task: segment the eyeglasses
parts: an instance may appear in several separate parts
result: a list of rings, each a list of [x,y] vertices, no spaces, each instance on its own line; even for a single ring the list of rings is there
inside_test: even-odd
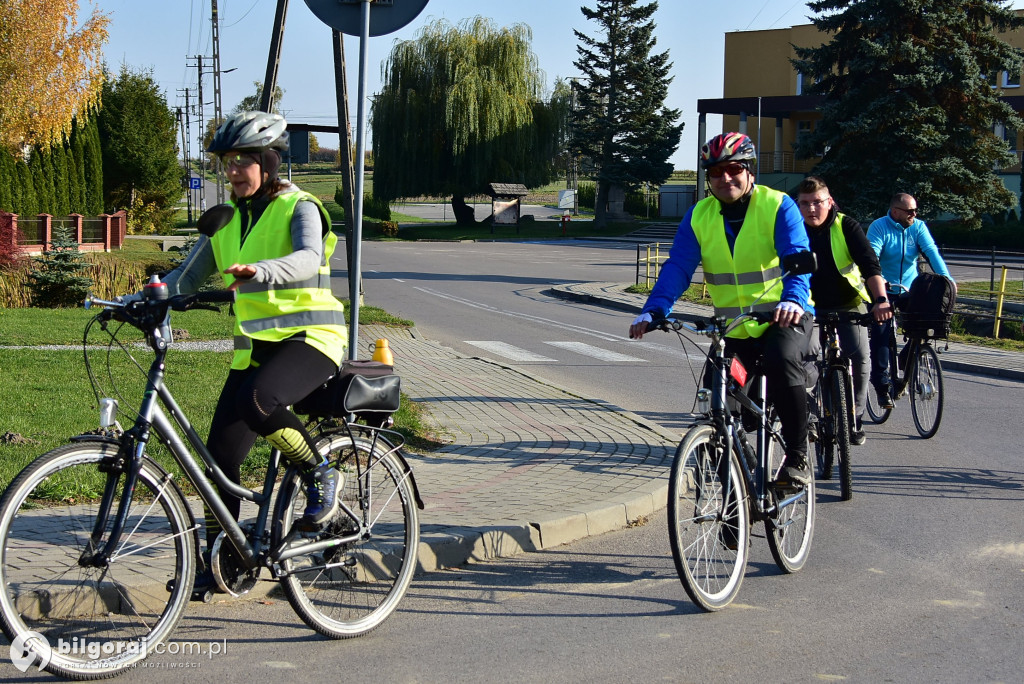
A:
[[[748,167],[744,164],[734,162],[723,166],[713,166],[707,169],[707,173],[710,178],[717,179],[723,177],[723,175],[727,174],[731,177],[736,177],[744,171],[748,170]]]
[[[819,199],[811,201],[803,200],[798,202],[799,207],[805,209],[817,209],[829,206],[830,198],[823,199]]]
[[[909,216],[917,215],[919,209],[914,208],[909,209],[901,207],[894,207],[894,208],[904,212]]]
[[[258,163],[259,159],[253,155],[248,153],[229,153],[221,155],[220,159],[226,168],[233,167],[239,169],[243,169]]]

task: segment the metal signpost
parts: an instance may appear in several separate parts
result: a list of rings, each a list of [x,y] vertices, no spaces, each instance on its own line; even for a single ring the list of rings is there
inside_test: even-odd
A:
[[[337,31],[360,38],[357,120],[357,169],[353,202],[354,214],[349,282],[350,307],[349,358],[353,360],[357,358],[360,279],[360,245],[361,241],[364,182],[366,112],[366,85],[368,42],[369,36],[378,36],[393,32],[407,25],[424,9],[428,0],[305,0],[308,7],[320,20]]]

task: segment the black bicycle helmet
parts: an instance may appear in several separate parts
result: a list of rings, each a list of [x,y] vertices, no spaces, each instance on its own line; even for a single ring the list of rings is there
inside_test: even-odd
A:
[[[286,120],[281,115],[257,111],[247,111],[231,115],[216,131],[207,149],[209,153],[219,154],[233,150],[261,152],[268,150],[288,151],[289,146],[289,135],[286,129]]]

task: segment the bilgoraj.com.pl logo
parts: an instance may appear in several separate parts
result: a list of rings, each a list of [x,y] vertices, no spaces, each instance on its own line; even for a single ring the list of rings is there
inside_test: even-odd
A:
[[[153,653],[212,658],[218,655],[226,653],[226,640],[204,644],[193,642],[180,642],[160,643],[152,646],[146,641],[110,642],[88,641],[74,637],[69,641],[58,639],[56,647],[52,647],[44,635],[31,631],[19,635],[12,642],[10,649],[10,657],[12,662],[19,671],[25,672],[34,664],[38,664],[38,669],[43,670],[50,662],[55,654],[79,656],[87,659],[78,661],[80,666],[88,666],[88,660],[96,661],[102,658],[125,654],[141,654],[144,659]]]

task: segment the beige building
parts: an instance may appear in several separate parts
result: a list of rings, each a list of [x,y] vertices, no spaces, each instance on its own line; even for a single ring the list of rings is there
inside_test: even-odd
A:
[[[805,95],[802,74],[797,72],[790,60],[797,58],[793,46],[814,47],[821,45],[828,37],[810,24],[781,29],[730,32],[725,35],[723,99],[698,99],[698,140],[702,142],[720,131],[707,131],[706,118],[708,114],[722,114],[723,131],[740,131],[750,136],[756,144],[759,156],[759,182],[784,191],[792,189],[815,166],[815,159],[797,160],[793,152],[793,144],[800,135],[813,130],[820,117],[816,110],[822,97]],[[1018,112],[1024,112],[1024,93],[1021,89],[1021,74],[1002,73],[990,76],[1005,98]],[[1001,170],[1006,184],[1016,192],[1019,188],[1019,165]],[[1000,127],[996,129],[1021,156],[1020,133]],[[1024,32],[1003,34],[1003,39],[1015,47],[1024,48]],[[703,171],[698,171],[697,191],[703,197],[704,185]]]

